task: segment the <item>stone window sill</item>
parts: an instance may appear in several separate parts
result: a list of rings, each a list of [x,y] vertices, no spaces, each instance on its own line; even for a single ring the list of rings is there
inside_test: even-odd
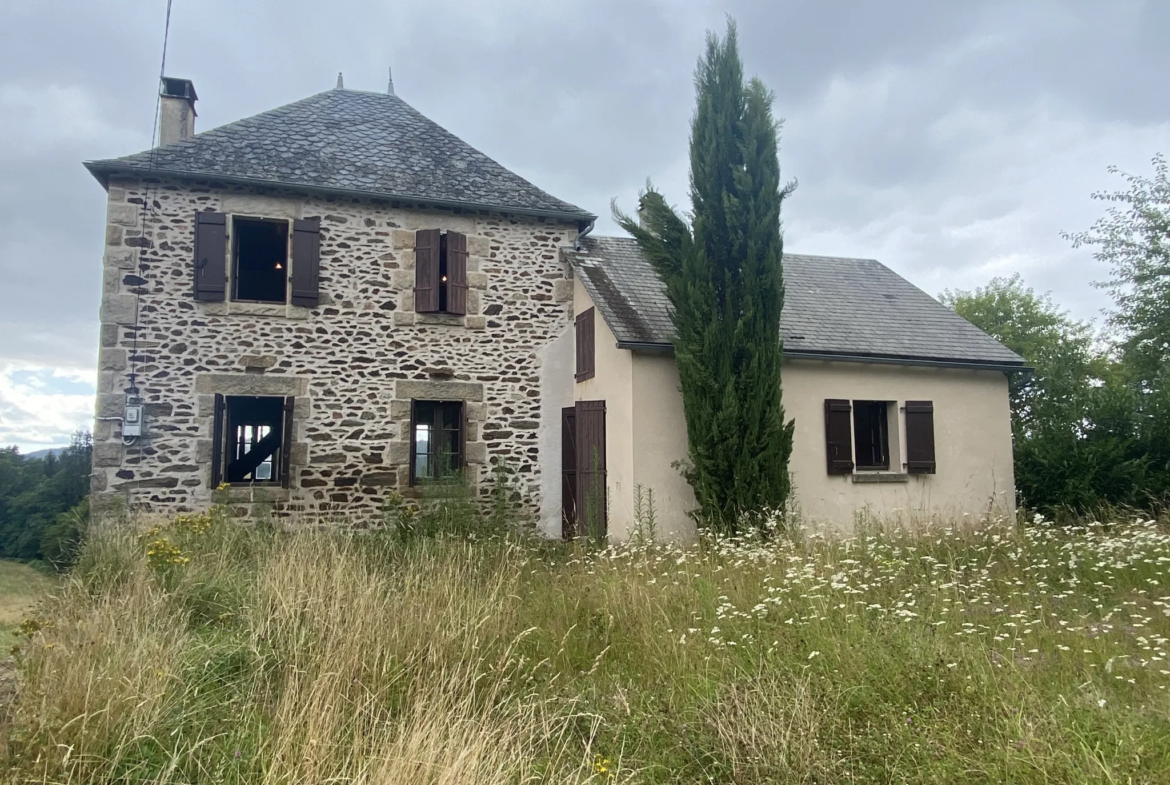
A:
[[[883,472],[858,472],[851,475],[853,483],[858,484],[881,483],[905,483],[909,482],[909,475],[905,473]]]
[[[290,490],[283,487],[277,483],[269,484],[258,483],[254,484],[242,484],[232,485],[226,490],[228,500],[233,503],[262,502],[287,502],[290,497]]]
[[[416,313],[415,318],[415,323],[419,325],[436,325],[455,326],[460,327],[465,326],[465,319],[464,315],[436,313]]]
[[[280,318],[301,319],[307,319],[311,309],[294,306],[289,304],[231,301],[225,301],[217,303],[205,303],[203,307],[206,314],[225,316],[267,316]]]

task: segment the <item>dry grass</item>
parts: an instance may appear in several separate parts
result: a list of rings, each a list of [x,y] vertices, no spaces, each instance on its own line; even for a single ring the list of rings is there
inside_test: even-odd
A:
[[[53,583],[51,578],[25,564],[10,561],[0,560],[0,654],[6,653],[16,640],[13,633],[18,624],[30,613],[36,604],[50,589]]]
[[[718,782],[1170,782],[1169,533],[1153,521],[1067,530],[1004,524],[913,532],[872,528],[855,537],[706,542],[695,550],[633,544],[599,552],[511,537],[398,539],[323,532],[273,533],[211,517],[179,521],[141,537],[122,527],[93,533],[83,562],[48,609],[22,655],[23,686],[9,726],[3,764],[13,782],[451,783]]]

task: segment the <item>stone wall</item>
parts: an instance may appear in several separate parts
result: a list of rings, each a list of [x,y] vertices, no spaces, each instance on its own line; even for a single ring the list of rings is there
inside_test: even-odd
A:
[[[547,456],[543,467],[538,433],[559,420],[559,410],[541,408],[542,350],[564,332],[571,318],[572,282],[558,249],[576,239],[576,222],[478,212],[460,212],[373,200],[303,195],[207,182],[154,181],[112,180],[109,188],[92,492],[97,506],[120,497],[133,507],[163,514],[202,508],[212,500],[210,459],[215,394],[295,395],[291,489],[266,488],[263,495],[281,516],[310,520],[342,516],[353,521],[376,516],[387,490],[407,486],[409,400],[436,398],[466,400],[468,477],[486,493],[492,463],[502,461],[512,472],[532,512],[541,506],[541,473],[556,470],[560,456]],[[194,213],[209,210],[256,217],[321,218],[321,300],[318,308],[231,302],[203,304],[192,299]],[[460,231],[468,236],[469,286],[466,317],[414,314],[414,231],[425,228]],[[119,422],[132,369],[146,407],[145,437],[123,445]],[[151,209],[143,238],[139,221],[144,198]],[[242,503],[254,498],[251,488],[231,491]]]

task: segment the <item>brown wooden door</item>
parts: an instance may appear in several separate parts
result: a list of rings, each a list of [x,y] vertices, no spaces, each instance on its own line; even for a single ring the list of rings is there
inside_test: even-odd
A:
[[[576,407],[567,407],[562,409],[562,538],[571,539],[577,536],[576,521],[577,472],[576,458],[577,456]]]
[[[576,406],[576,477],[577,483],[576,503],[578,535],[598,539],[605,539],[607,532],[605,401],[577,401]]]

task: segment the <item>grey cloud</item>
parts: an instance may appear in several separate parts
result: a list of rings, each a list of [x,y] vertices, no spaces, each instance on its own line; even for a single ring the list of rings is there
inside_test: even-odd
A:
[[[787,119],[781,145],[783,173],[802,182],[785,211],[787,246],[794,251],[878,256],[932,293],[949,286],[973,286],[1013,270],[1088,317],[1108,302],[1089,282],[1105,275],[1085,252],[1069,249],[1057,232],[1087,226],[1100,211],[1088,191],[1117,185],[1104,172],[1112,162],[1141,171],[1154,151],[1170,149],[1169,4],[1154,0],[938,3],[934,0],[796,2],[635,0],[369,2],[175,0],[167,71],[194,80],[200,94],[198,128],[206,129],[330,88],[341,70],[349,87],[382,91],[391,64],[399,94],[430,117],[546,190],[601,215],[598,232],[616,231],[608,216],[611,196],[628,209],[648,175],[685,209],[688,125],[693,103],[692,71],[707,29],[722,30],[725,11],[737,17],[747,70],[776,90],[776,114]],[[165,4],[125,0],[11,0],[0,35],[0,263],[5,298],[0,320],[0,361],[87,368],[95,357],[104,195],[79,162],[142,150],[150,144]]]

